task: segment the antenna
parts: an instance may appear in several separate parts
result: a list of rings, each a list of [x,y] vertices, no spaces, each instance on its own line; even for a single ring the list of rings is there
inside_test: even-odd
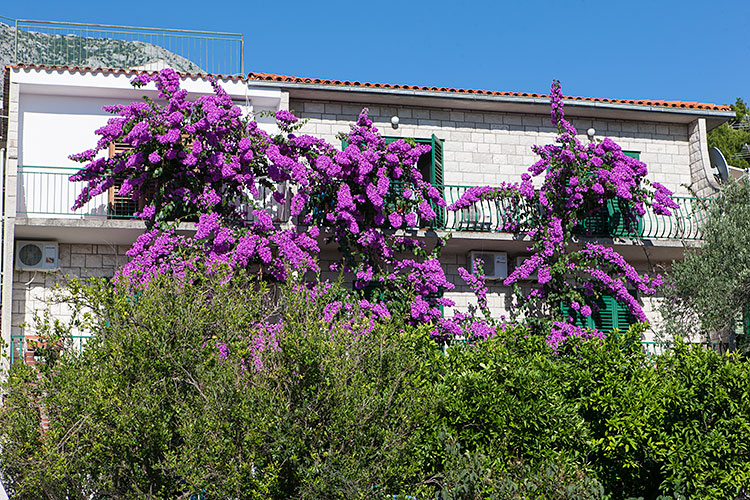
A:
[[[727,163],[723,155],[719,149],[715,147],[711,147],[709,151],[709,156],[710,162],[712,169],[716,169],[718,173],[717,177],[718,177],[720,183],[725,183],[729,178],[729,171]]]

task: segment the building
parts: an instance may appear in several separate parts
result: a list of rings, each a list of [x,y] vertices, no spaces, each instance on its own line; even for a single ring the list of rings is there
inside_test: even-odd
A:
[[[2,238],[2,334],[14,360],[20,356],[27,325],[50,296],[53,285],[70,276],[111,276],[124,261],[124,253],[144,226],[130,217],[134,209],[112,191],[75,212],[69,211],[81,186],[68,182],[68,176],[80,167],[67,156],[90,148],[95,141],[94,130],[105,123],[109,115],[101,109],[103,105],[131,102],[156,91],[132,88],[129,83],[136,71],[18,64],[5,68],[3,144],[2,151],[4,192]],[[252,72],[245,77],[216,76],[227,92],[248,113],[289,109],[308,121],[302,131],[338,144],[337,133],[346,132],[364,106],[370,108],[370,116],[385,137],[410,137],[431,144],[434,152],[421,166],[434,184],[439,185],[449,203],[457,199],[467,187],[516,181],[536,159],[530,145],[552,143],[557,133],[550,123],[548,96],[535,94],[379,84],[299,78]],[[640,270],[664,266],[681,257],[686,246],[699,244],[704,207],[696,197],[706,197],[719,188],[710,169],[706,132],[735,116],[728,106],[688,102],[577,98],[565,99],[566,116],[580,132],[594,129],[594,138],[611,137],[627,151],[649,165],[649,177],[674,191],[681,209],[671,217],[646,214],[636,236],[628,233],[611,217],[596,222],[596,239],[612,245]],[[439,227],[418,231],[422,235],[454,233],[442,256],[446,272],[458,288],[448,294],[464,310],[473,297],[458,278],[457,267],[469,265],[472,252],[494,253],[510,267],[527,255],[528,242],[502,228],[509,214],[498,204],[442,215]],[[18,251],[27,241],[50,242],[58,249],[59,271],[18,270]],[[498,316],[508,309],[509,291],[500,280],[491,283],[489,305]],[[212,92],[209,83],[203,75],[182,75],[183,85],[193,97]],[[645,299],[644,309],[652,320],[659,321],[652,300]],[[51,313],[62,317],[67,313],[61,306],[53,306]],[[611,319],[614,327],[623,319],[613,309]],[[275,126],[268,118],[262,126],[272,130]],[[35,245],[46,258],[44,245]]]

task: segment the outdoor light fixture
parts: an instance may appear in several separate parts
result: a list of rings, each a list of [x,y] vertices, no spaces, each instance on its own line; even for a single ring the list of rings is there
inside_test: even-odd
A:
[[[398,128],[399,123],[400,121],[400,119],[397,115],[393,115],[390,120],[393,128],[395,129]]]
[[[587,135],[589,139],[593,141],[596,131],[593,127],[587,130]]]

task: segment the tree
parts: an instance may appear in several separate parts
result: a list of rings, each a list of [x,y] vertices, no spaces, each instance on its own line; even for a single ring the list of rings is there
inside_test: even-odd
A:
[[[735,330],[747,316],[750,299],[750,184],[731,182],[723,188],[715,199],[710,201],[708,215],[702,229],[704,237],[702,247],[687,250],[683,261],[675,262],[669,276],[669,286],[665,287],[667,297],[661,308],[666,321],[665,326],[666,333],[673,337],[708,336],[726,329]]]
[[[424,382],[424,368],[442,355],[425,330],[398,323],[375,322],[371,312],[361,308],[358,301],[340,302],[344,290],[336,286],[313,288],[289,283],[280,289],[281,296],[269,301],[269,290],[251,276],[238,273],[229,281],[218,275],[193,276],[187,285],[165,276],[156,277],[136,298],[116,291],[105,280],[71,284],[64,299],[80,307],[81,314],[72,321],[96,335],[82,353],[64,347],[69,334],[60,322],[41,324],[40,334],[47,340],[43,364],[38,368],[17,363],[2,390],[7,399],[0,412],[1,476],[14,499],[142,498],[147,499],[230,498],[236,499],[301,498],[365,498],[381,491],[397,493],[422,481],[415,448],[435,407],[434,388]],[[49,428],[40,434],[40,407],[49,419]]]
[[[750,143],[750,113],[746,104],[742,99],[738,97],[734,105],[731,105],[732,110],[736,113],[736,117],[728,123],[723,123],[708,133],[708,147],[717,147],[724,155],[729,165],[744,169],[750,169],[750,158],[741,158],[734,155],[740,152],[743,146]],[[733,128],[732,125],[741,125],[745,128]]]

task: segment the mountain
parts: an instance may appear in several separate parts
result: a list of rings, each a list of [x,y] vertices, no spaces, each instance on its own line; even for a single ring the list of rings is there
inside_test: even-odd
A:
[[[19,30],[18,45],[18,61],[14,61],[15,41],[15,27],[0,23],[0,67],[17,62],[29,64],[60,65],[100,68],[135,69],[155,70],[170,67],[180,72],[193,73],[206,73],[201,68],[191,61],[160,46],[139,41],[130,41],[107,38],[91,38],[72,35],[61,35],[23,30]],[[0,75],[0,96],[3,88],[4,70]]]

